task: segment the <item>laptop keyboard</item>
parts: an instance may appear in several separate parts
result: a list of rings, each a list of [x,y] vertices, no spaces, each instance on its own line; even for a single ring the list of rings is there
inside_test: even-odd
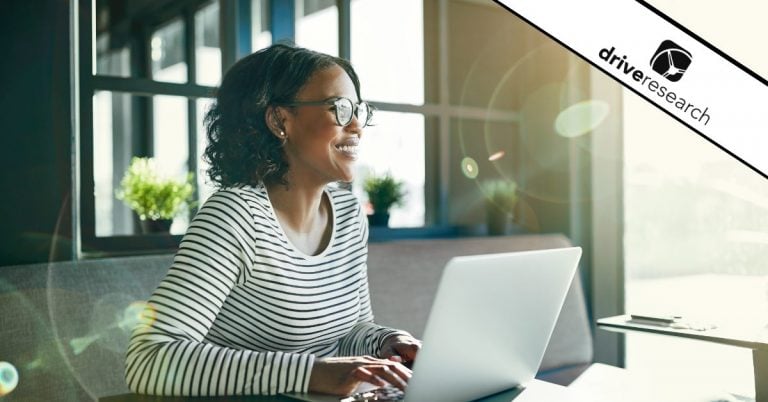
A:
[[[386,386],[369,391],[352,394],[348,397],[340,399],[340,402],[355,402],[378,401],[402,401],[404,398],[404,392],[401,390],[391,385]]]

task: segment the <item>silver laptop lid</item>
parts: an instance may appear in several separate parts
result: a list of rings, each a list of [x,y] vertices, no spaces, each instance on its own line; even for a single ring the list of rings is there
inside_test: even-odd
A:
[[[568,248],[460,257],[453,258],[447,265],[443,273],[425,330],[422,349],[413,367],[414,376],[409,382],[405,400],[417,402],[438,401],[469,401],[524,384],[535,377],[581,255],[581,247]]]

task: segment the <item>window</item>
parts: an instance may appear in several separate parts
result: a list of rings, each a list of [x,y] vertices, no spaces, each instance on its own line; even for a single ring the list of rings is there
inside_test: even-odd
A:
[[[372,0],[247,0],[228,2],[205,0],[160,0],[140,6],[106,0],[81,0],[81,8],[88,11],[93,1],[95,20],[80,23],[80,54],[88,56],[95,46],[96,62],[84,56],[81,71],[81,245],[84,253],[127,252],[175,247],[192,214],[176,218],[169,236],[141,236],[135,217],[115,196],[115,189],[132,156],[154,156],[169,175],[195,174],[197,202],[202,202],[214,189],[205,177],[206,166],[200,157],[206,145],[203,118],[223,71],[239,57],[279,40],[294,40],[300,45],[350,59],[361,77],[362,97],[378,108],[374,126],[367,129],[353,192],[366,202],[362,184],[367,175],[390,173],[407,185],[406,204],[391,211],[391,228],[405,228],[436,227],[440,230],[483,224],[481,181],[512,165],[511,178],[532,177],[513,150],[523,140],[520,128],[519,76],[510,77],[508,68],[547,40],[521,23],[510,22],[507,12],[497,6],[470,1],[398,0],[387,2]],[[462,164],[472,154],[483,171],[472,177],[462,174]],[[529,36],[514,52],[497,50],[494,46],[510,49],[507,39],[516,40],[524,34]],[[510,151],[499,161],[498,149]],[[390,156],[399,155],[397,165]],[[556,71],[557,80],[566,75]]]
[[[420,1],[406,0],[399,0],[383,2],[374,0],[351,0],[351,59],[363,85],[364,97],[374,101],[419,105],[424,104],[424,25],[423,7]],[[397,25],[393,25],[391,21],[398,21]]]
[[[220,2],[208,0],[166,1],[140,6],[103,0],[91,1],[82,0],[80,6],[86,10],[94,7],[95,20],[80,22],[81,86],[81,224],[82,252],[86,254],[119,253],[143,250],[173,248],[186,229],[192,211],[174,219],[170,235],[136,236],[141,234],[136,216],[114,195],[132,156],[153,156],[162,173],[170,177],[184,179],[188,172],[200,172],[198,157],[201,151],[200,132],[204,107],[221,77],[222,60],[219,39]],[[209,195],[209,189],[199,185],[197,193],[198,197]],[[90,60],[87,49],[95,47],[95,60]]]
[[[425,173],[424,168],[425,147],[424,140],[425,118],[422,114],[379,111],[376,115],[376,125],[367,127],[362,141],[356,175],[361,180],[356,180],[353,186],[353,191],[361,201],[366,199],[362,186],[363,178],[373,175],[388,173],[402,181],[405,185],[406,200],[403,207],[391,209],[389,227],[422,227],[425,221],[424,198]],[[368,213],[373,213],[371,207],[367,205]],[[397,154],[397,159],[391,156]]]
[[[187,82],[187,75],[188,65],[185,53],[185,38],[184,33],[185,25],[183,19],[177,18],[157,29],[152,33],[150,41],[151,67],[151,78],[156,81],[183,83]]]
[[[768,268],[763,263],[768,257],[768,242],[764,231],[768,221],[768,182],[763,178],[632,93],[625,93],[624,101],[625,153],[624,157],[626,310],[630,312],[673,313],[704,323],[717,322],[741,325],[757,322],[768,323]],[[752,357],[749,350],[677,339],[629,334],[626,343],[626,364],[629,369],[663,371],[676,381],[698,389],[702,384],[743,395],[753,393]]]
[[[768,223],[768,181],[659,110],[625,91],[624,103],[624,230],[626,310],[677,314],[703,323],[718,322],[724,326],[762,327],[768,323],[768,267],[764,263],[768,258],[768,240],[765,229]],[[631,334],[626,337],[626,366],[632,370],[652,372],[692,391],[690,397],[735,394],[733,400],[754,398],[754,375],[750,350],[702,342]],[[741,39],[748,29],[766,32],[765,27],[758,24],[722,25],[723,15],[729,8],[712,5],[690,13],[691,1],[674,2],[658,0],[653,5],[674,18],[682,15],[685,25],[695,31],[709,34],[705,39],[759,73],[768,71],[768,60],[764,53],[754,52]],[[748,16],[742,9],[740,19],[757,18],[768,10],[765,3],[754,3]]]
[[[424,61],[423,8],[421,1],[400,0],[391,2],[383,2],[372,0],[351,0],[351,60],[360,78],[362,97],[377,104],[381,110],[375,115],[375,126],[367,127],[361,146],[358,178],[353,185],[353,191],[362,200],[368,199],[362,189],[365,178],[374,175],[390,174],[405,184],[406,194],[403,206],[391,209],[390,227],[419,227],[425,225],[425,115],[418,113],[402,113],[402,105],[424,105]],[[391,155],[399,155],[395,163]],[[391,23],[395,20],[399,21],[396,27]]]
[[[339,39],[338,8],[335,0],[295,0],[296,13],[295,36],[295,41],[297,45],[339,57],[339,51],[338,47]]]

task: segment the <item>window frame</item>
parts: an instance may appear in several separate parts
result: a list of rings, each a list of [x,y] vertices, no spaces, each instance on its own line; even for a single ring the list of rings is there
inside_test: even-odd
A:
[[[140,28],[139,43],[131,48],[131,77],[121,77],[95,74],[95,35],[94,26],[95,12],[95,0],[78,0],[79,10],[79,20],[75,26],[77,30],[79,73],[78,95],[79,137],[75,142],[77,173],[79,196],[74,205],[74,219],[77,224],[75,238],[77,258],[165,252],[177,248],[181,239],[181,235],[150,234],[96,237],[96,226],[93,134],[94,110],[93,97],[98,90],[143,97],[138,103],[136,123],[142,127],[138,148],[132,152],[139,156],[152,155],[153,96],[166,95],[186,98],[189,154],[187,169],[191,172],[197,172],[197,108],[196,103],[199,98],[212,98],[216,88],[196,84],[195,33],[195,13],[215,0],[188,0],[181,2],[173,2],[173,6],[143,23]],[[149,42],[152,32],[175,19],[180,17],[184,24],[184,53],[187,64],[187,83],[175,83],[156,81],[150,78],[151,70]],[[192,197],[197,198],[198,191],[196,186]]]
[[[198,124],[196,105],[198,98],[213,98],[216,87],[195,84],[196,73],[195,42],[195,12],[212,0],[189,0],[174,2],[174,6],[149,20],[143,32],[143,69],[137,77],[119,77],[94,74],[95,33],[93,27],[95,16],[95,0],[76,0],[80,11],[74,18],[75,42],[79,45],[74,62],[78,64],[75,88],[80,92],[74,96],[79,103],[76,111],[78,131],[73,145],[76,174],[75,199],[73,204],[74,232],[74,247],[78,258],[168,252],[178,247],[181,235],[140,235],[96,237],[93,165],[93,96],[96,91],[109,91],[141,96],[165,95],[186,97],[188,104],[189,172],[197,172],[197,140]],[[425,121],[425,179],[425,225],[420,228],[388,228],[371,233],[371,240],[413,237],[425,238],[483,234],[483,226],[461,227],[450,224],[449,196],[452,163],[450,159],[452,119],[474,119],[505,123],[518,123],[518,112],[451,104],[449,93],[448,38],[448,2],[444,0],[423,0],[424,42],[436,46],[425,46],[425,102],[420,105],[374,101],[369,102],[380,111],[421,114]],[[149,41],[152,30],[181,15],[185,24],[185,56],[187,64],[187,83],[156,82],[150,78]],[[251,0],[219,0],[222,74],[238,59],[251,52]],[[266,2],[270,32],[274,42],[294,39],[295,19],[285,20],[286,15],[295,16],[295,0],[260,0]],[[335,0],[338,10],[339,56],[346,59],[351,57],[351,0]],[[152,98],[142,106],[143,122],[151,129]],[[149,146],[145,145],[140,154],[150,154]],[[151,133],[145,130],[145,142],[151,138]],[[431,68],[438,74],[426,74]],[[194,197],[199,196],[196,185]]]

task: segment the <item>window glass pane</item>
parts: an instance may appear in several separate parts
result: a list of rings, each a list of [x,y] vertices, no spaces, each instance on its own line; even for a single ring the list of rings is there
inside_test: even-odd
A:
[[[268,47],[272,44],[272,37],[270,29],[270,21],[268,5],[269,0],[252,0],[251,6],[252,40],[252,51],[254,51]]]
[[[103,91],[97,91],[93,98],[94,111],[93,132],[93,159],[96,237],[134,234],[134,224],[132,211],[116,198],[115,191],[119,185],[123,174],[129,165],[133,146],[133,127],[132,114],[135,97],[126,94]]]
[[[338,10],[335,0],[296,0],[296,13],[297,13],[295,38],[297,45],[325,53],[331,55],[338,56]]]
[[[188,102],[186,98],[174,96],[158,96],[153,96],[153,114],[154,118],[152,143],[154,148],[152,154],[155,158],[157,165],[163,175],[181,180],[185,179],[188,171],[189,148],[188,111]],[[171,234],[183,234],[189,222],[187,214],[181,214],[174,220],[171,230]]]
[[[527,146],[521,138],[520,128],[517,123],[492,121],[466,118],[452,118],[450,124],[451,130],[450,145],[448,198],[451,200],[449,206],[449,223],[453,225],[471,226],[484,224],[488,226],[489,210],[487,190],[482,188],[492,182],[516,183],[518,204],[504,211],[511,213],[516,224],[536,232],[538,219],[531,209],[519,209],[520,203],[526,202],[528,186],[535,186],[537,181],[549,181],[550,176],[541,177],[543,169],[536,168],[525,170],[523,163],[524,159],[535,157],[539,152]]]
[[[195,15],[195,50],[196,72],[196,82],[202,85],[217,86],[221,78],[221,55],[219,35],[219,4],[217,0],[197,11]]]
[[[151,66],[152,78],[157,81],[161,81],[181,83],[187,82],[187,63],[184,54],[184,48],[185,44],[184,35],[184,24],[182,19],[176,19],[159,28],[152,34],[150,42]]]
[[[96,74],[101,75],[107,75],[123,77],[128,77],[131,75],[130,66],[130,50],[126,47],[111,49],[110,44],[109,35],[106,34],[98,36],[96,44],[97,51],[96,54]]]
[[[130,49],[134,39],[130,26],[126,18],[124,10],[118,3],[106,1],[96,1],[95,19],[92,23],[95,41],[95,47],[94,74],[127,77],[132,76],[130,59],[132,55]]]
[[[93,158],[96,237],[142,234],[137,217],[116,195],[123,177],[134,155],[154,155],[160,175],[182,180],[186,178],[188,167],[188,146],[187,99],[182,97],[162,96],[148,97],[105,91],[97,91],[93,97],[94,107],[93,138]],[[141,112],[150,100],[153,105],[152,114],[154,118],[152,125],[153,138],[142,132],[144,126],[142,115],[147,114]],[[185,231],[188,223],[187,213],[183,212],[174,219],[171,229],[171,234],[180,234]],[[147,145],[147,137],[149,149],[145,149]]]
[[[768,222],[768,182],[763,178],[629,91],[624,91],[624,229],[626,311],[680,315],[689,320],[716,324],[721,327],[738,326],[760,330],[768,323],[768,237],[765,233]],[[630,335],[626,343],[626,362],[629,369],[660,373],[691,389],[711,388],[743,395],[754,395],[751,354],[750,350],[661,337]]]
[[[363,190],[364,179],[374,174],[379,175],[390,173],[396,179],[404,182],[407,194],[402,207],[394,207],[390,211],[389,227],[418,227],[424,225],[425,219],[424,187],[425,181],[425,147],[424,143],[425,121],[424,116],[419,114],[387,112],[377,111],[375,118],[375,126],[366,127],[362,136],[359,158],[357,164],[353,191],[359,200],[368,200]],[[368,213],[373,213],[369,206]],[[398,155],[393,160],[392,155]]]
[[[360,78],[365,99],[398,103],[424,104],[424,46],[422,1],[414,0],[395,0],[383,2],[378,0],[353,0],[351,4],[351,59]]]
[[[510,17],[509,13],[500,7],[489,7],[490,3],[471,1],[447,1],[446,5],[448,22],[448,50],[447,54],[448,94],[452,105],[487,107],[489,103],[494,103],[497,109],[518,110],[527,93],[552,75],[564,76],[563,70],[568,69],[567,52],[563,52],[560,47],[520,19]],[[433,72],[439,71],[437,63],[433,61]],[[432,90],[429,96],[437,96],[437,91]],[[439,80],[430,76],[433,85]]]

